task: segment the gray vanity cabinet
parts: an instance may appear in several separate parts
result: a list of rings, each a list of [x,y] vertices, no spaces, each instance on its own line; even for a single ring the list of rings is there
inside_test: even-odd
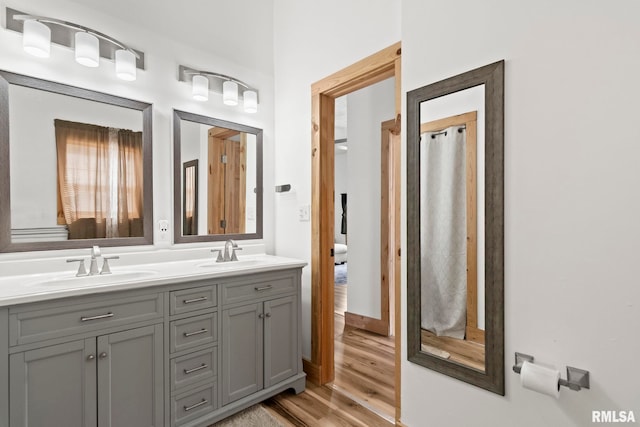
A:
[[[95,354],[96,346],[96,339],[87,339],[11,354],[10,359],[10,427],[67,426],[95,426],[97,417],[97,383]]]
[[[298,332],[298,317],[297,294],[289,294],[296,289],[296,276],[289,275],[280,277],[274,276],[269,280],[251,281],[223,285],[223,301],[231,301],[254,300],[243,304],[236,303],[222,310],[222,403],[225,405],[299,374]]]
[[[72,426],[125,427],[134,425],[162,426],[162,324],[135,329],[12,354],[10,358],[10,378],[11,426]]]

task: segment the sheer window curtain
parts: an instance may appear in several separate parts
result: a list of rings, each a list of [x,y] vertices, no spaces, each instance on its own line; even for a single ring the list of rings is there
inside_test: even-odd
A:
[[[55,120],[58,172],[59,223],[69,225],[69,239],[142,236],[142,133],[62,120]]]
[[[421,179],[420,186],[420,219],[422,232],[421,239],[421,327],[441,336],[448,336],[461,339],[465,337],[466,315],[466,301],[467,259],[466,198],[465,141],[466,131],[459,132],[456,125],[439,132],[426,132],[421,135],[420,160]]]

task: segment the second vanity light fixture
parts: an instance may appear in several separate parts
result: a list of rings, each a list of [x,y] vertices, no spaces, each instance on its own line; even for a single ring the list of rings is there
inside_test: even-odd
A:
[[[136,68],[144,69],[144,55],[112,37],[81,25],[53,18],[27,14],[7,8],[7,28],[23,33],[23,48],[28,54],[47,59],[50,55],[50,47],[52,42],[69,47],[75,47],[75,59],[78,63],[88,67],[99,67],[99,57],[115,60],[115,71],[118,78],[128,81],[136,80]]]
[[[195,100],[204,101],[208,100],[209,91],[221,93],[224,105],[235,106],[239,104],[239,88],[242,87],[242,96],[244,111],[248,113],[255,113],[258,109],[258,91],[245,83],[233,77],[218,73],[193,69],[182,65],[179,65],[179,81],[191,82],[192,86],[192,95]]]

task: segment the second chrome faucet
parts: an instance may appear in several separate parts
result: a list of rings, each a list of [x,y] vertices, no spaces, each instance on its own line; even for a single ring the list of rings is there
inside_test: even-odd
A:
[[[91,250],[91,256],[90,263],[89,272],[87,272],[85,266],[83,258],[67,259],[67,262],[79,262],[79,267],[76,276],[88,276],[101,274],[111,274],[111,272],[108,261],[114,259],[119,259],[119,256],[109,256],[111,257],[102,256],[100,248],[97,246],[93,246]],[[103,264],[101,269],[98,268],[98,263],[96,258],[103,257]]]
[[[230,239],[225,242],[224,250],[220,249],[212,249],[211,252],[216,253],[217,251],[218,255],[216,258],[216,262],[223,262],[238,261],[236,251],[243,249],[239,247],[234,240]]]

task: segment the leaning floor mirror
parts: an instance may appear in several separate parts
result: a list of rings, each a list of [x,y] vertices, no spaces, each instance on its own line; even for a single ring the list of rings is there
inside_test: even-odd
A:
[[[408,92],[407,97],[408,126],[407,133],[407,310],[408,356],[410,361],[504,396],[503,211],[504,62],[500,61]]]

